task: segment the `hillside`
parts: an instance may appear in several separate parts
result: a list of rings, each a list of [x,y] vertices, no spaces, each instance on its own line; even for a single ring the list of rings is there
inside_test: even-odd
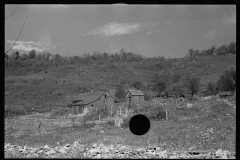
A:
[[[23,107],[39,107],[43,108],[48,107],[53,108],[51,107],[67,106],[71,101],[72,97],[79,93],[89,91],[91,87],[92,89],[109,88],[113,88],[119,82],[124,83],[127,88],[133,81],[141,81],[147,83],[151,80],[152,74],[160,72],[163,68],[170,70],[175,73],[178,73],[183,76],[191,74],[201,77],[201,83],[203,84],[202,89],[203,90],[205,85],[209,82],[216,82],[225,69],[230,69],[232,65],[236,65],[236,55],[223,55],[221,56],[204,56],[193,58],[189,58],[169,59],[164,61],[147,63],[146,61],[134,62],[126,62],[102,65],[92,64],[84,65],[86,64],[77,64],[75,65],[71,64],[42,71],[37,73],[25,72],[20,68],[11,69],[7,68],[5,70],[5,104]],[[165,66],[161,67],[162,63]]]

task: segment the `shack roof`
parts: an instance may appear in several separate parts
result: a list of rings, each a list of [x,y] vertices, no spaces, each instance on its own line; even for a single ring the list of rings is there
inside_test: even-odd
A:
[[[113,99],[118,100],[119,100],[115,95],[116,89],[108,89],[107,92]]]
[[[144,94],[139,90],[128,90],[127,94],[128,92],[132,95],[137,96],[144,96]]]
[[[82,105],[80,104],[84,105],[89,104],[99,99],[106,91],[93,91],[95,92],[90,92],[83,94],[81,94],[77,95],[73,101],[73,102],[75,101],[79,101],[79,102],[72,104],[75,105]]]

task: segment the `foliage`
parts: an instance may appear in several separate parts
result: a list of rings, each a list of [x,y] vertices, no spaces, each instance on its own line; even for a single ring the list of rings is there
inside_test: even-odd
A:
[[[52,118],[55,118],[67,115],[70,113],[71,113],[71,109],[67,108],[57,108],[59,109],[52,110],[50,114],[51,119]]]
[[[135,113],[136,112],[138,111],[138,107],[137,104],[133,103],[130,103],[129,108],[129,109],[133,109]]]
[[[136,82],[133,82],[131,86],[138,90],[142,88],[143,87],[143,83],[138,81],[134,81]]]
[[[217,55],[221,55],[236,54],[236,42],[232,42],[228,45],[224,44],[225,45],[220,46],[217,48],[214,46],[213,45],[210,49],[204,50],[203,49],[200,53],[197,49],[196,51],[192,49],[192,48],[188,50],[187,57],[203,56],[207,56],[215,54]]]
[[[166,113],[164,108],[159,106],[159,105],[154,104],[150,103],[144,104],[144,107],[141,108],[140,112],[141,112],[146,115],[149,119],[154,120],[158,120],[165,119],[166,117]]]
[[[115,93],[115,96],[121,100],[123,100],[124,99],[126,94],[123,86],[122,85],[118,85],[117,89]]]
[[[5,108],[5,118],[9,117],[13,117],[22,115],[26,115],[28,113],[26,108],[22,107],[9,107]]]
[[[162,94],[160,93],[163,92],[167,87],[166,88],[166,83],[162,80],[158,80],[154,86],[154,92],[155,90],[158,94]]]
[[[173,84],[173,85],[170,91],[172,95],[178,95],[176,96],[181,95],[184,93],[183,88],[184,90],[184,86],[180,81],[179,83]]]
[[[144,99],[145,101],[149,101],[151,98],[149,94],[145,92],[144,93]]]
[[[235,70],[231,69],[233,70],[228,70],[223,73],[220,77],[220,78],[217,83],[217,89],[220,91],[234,91],[236,87],[236,70]]]
[[[28,60],[29,56],[27,53],[23,53],[20,58],[20,59],[26,61],[24,60]]]
[[[174,84],[180,83],[181,77],[180,75],[171,71],[164,69],[166,70],[164,70],[159,73],[152,76],[153,90],[157,92],[159,94],[160,94],[165,91],[167,92],[165,93],[171,93],[173,88]]]
[[[129,128],[129,124],[131,119],[131,116],[127,116],[129,117],[123,118],[123,122],[121,126],[121,128],[125,128],[123,129],[128,128]]]
[[[208,90],[211,95],[215,95],[216,93],[216,86],[211,82],[209,82],[207,86],[207,92]]]
[[[30,59],[34,59],[36,55],[36,51],[35,50],[31,50],[29,53],[29,57]]]
[[[18,51],[16,51],[15,54],[15,60],[18,60],[20,57],[20,55]]]
[[[196,77],[191,77],[189,76],[185,78],[185,85],[190,92],[192,97],[194,96],[194,94],[198,93],[198,92],[200,88],[200,79]]]
[[[176,73],[177,74],[172,75],[172,82],[174,83],[178,83],[181,79],[181,75],[180,75]]]

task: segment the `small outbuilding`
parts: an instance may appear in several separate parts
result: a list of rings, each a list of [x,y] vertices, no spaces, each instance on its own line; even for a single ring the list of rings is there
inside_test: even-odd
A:
[[[126,96],[127,101],[130,103],[143,103],[144,101],[144,94],[139,90],[128,90]]]
[[[79,114],[83,113],[84,109],[90,109],[94,108],[100,104],[111,105],[115,103],[115,99],[105,90],[103,91],[94,91],[77,95],[73,101],[72,102],[72,113],[75,114]]]

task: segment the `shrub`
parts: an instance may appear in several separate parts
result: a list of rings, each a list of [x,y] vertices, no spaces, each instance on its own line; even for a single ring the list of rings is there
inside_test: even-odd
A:
[[[55,118],[67,115],[72,112],[71,111],[69,108],[60,108],[52,110],[51,115],[50,113],[50,118]]]
[[[165,109],[155,104],[144,104],[144,106],[138,110],[140,111],[138,112],[142,112],[141,113],[146,115],[149,119],[156,120],[166,119],[166,114]]]
[[[179,110],[179,115],[181,115],[187,117],[192,117],[196,115],[200,110],[200,109],[196,107],[192,107],[192,108],[185,109],[183,110]]]
[[[27,110],[25,108],[21,107],[9,107],[5,109],[5,118],[9,117],[13,117],[22,115],[26,115],[27,114]]]
[[[217,83],[217,89],[221,91],[234,91],[236,87],[236,70],[229,70],[228,72],[228,70],[224,72],[221,76]]]
[[[139,111],[139,109],[137,105],[138,104],[132,103],[130,103],[129,108],[129,109],[133,109],[134,113],[135,112]]]
[[[125,98],[125,93],[124,89],[122,85],[119,85],[115,93],[115,96],[121,100]]]
[[[144,99],[145,101],[149,101],[151,98],[149,94],[145,93],[144,94]]]
[[[136,82],[133,82],[131,86],[135,88],[136,89],[141,89],[143,87],[143,83],[138,81],[134,81]]]
[[[123,128],[128,128],[129,127],[129,123],[131,119],[131,116],[125,118],[124,117],[123,122],[121,126]]]
[[[114,126],[115,125],[115,121],[113,120],[108,120],[107,123],[108,126]]]
[[[148,118],[154,120],[159,120],[166,119],[166,113],[164,109],[159,107],[155,107],[151,109],[147,114]]]

